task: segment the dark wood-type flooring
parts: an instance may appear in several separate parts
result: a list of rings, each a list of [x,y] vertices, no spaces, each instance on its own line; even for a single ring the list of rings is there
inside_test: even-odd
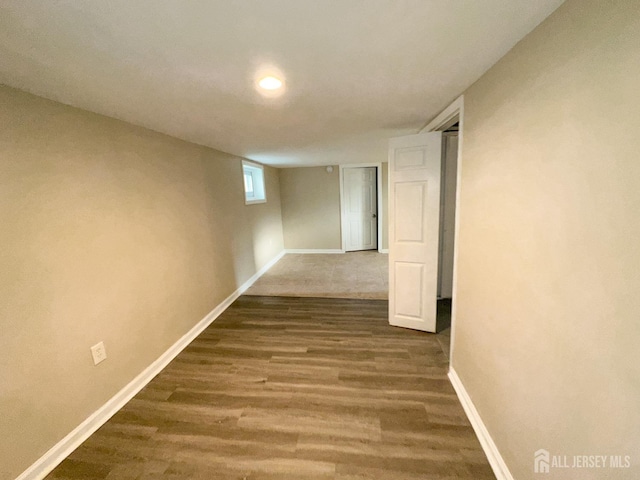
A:
[[[119,412],[64,461],[46,479],[142,479],[355,480],[495,479],[492,471],[446,375],[448,363],[435,335],[391,327],[387,323],[387,301],[242,296]]]

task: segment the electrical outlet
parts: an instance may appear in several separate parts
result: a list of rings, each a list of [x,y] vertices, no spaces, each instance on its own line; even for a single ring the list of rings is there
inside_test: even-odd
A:
[[[103,342],[102,341],[90,348],[93,359],[95,365],[97,365],[103,361],[107,358],[106,350]]]

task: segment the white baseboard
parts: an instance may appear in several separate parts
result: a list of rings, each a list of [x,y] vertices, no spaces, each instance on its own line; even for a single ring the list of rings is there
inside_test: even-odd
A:
[[[273,258],[251,277],[223,302],[224,304],[229,298],[234,297],[225,308],[226,309],[230,304],[255,283],[256,279],[257,280],[282,258],[287,251],[283,250]]]
[[[41,480],[59,464],[100,427],[105,423],[143,388],[183,350],[263,274],[285,255],[283,250],[210,312],[189,331],[127,385],[49,450],[20,475],[16,480]]]
[[[498,449],[485,426],[465,388],[453,367],[450,367],[448,376],[454,388],[466,414],[470,421],[497,479],[498,480],[514,480]]]
[[[386,249],[382,248],[378,250],[380,254],[381,253],[387,254],[389,253],[389,249]]]
[[[341,249],[287,249],[284,251],[288,254],[343,254],[346,252]]]

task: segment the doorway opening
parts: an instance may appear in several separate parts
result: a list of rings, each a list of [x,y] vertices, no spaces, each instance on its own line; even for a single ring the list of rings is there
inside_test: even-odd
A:
[[[440,205],[439,245],[438,258],[437,309],[436,331],[438,335],[438,340],[447,357],[450,357],[451,329],[451,309],[453,294],[453,284],[455,237],[455,225],[458,155],[459,118],[454,116],[455,123],[447,127],[443,127],[442,142]]]
[[[453,342],[445,341],[454,335],[456,303],[456,264],[457,252],[456,241],[459,225],[456,213],[459,194],[460,154],[455,133],[457,123],[459,130],[458,136],[461,140],[464,125],[463,106],[463,97],[459,97],[417,134],[391,138],[389,146],[389,276],[389,325],[435,333],[443,333],[445,356],[451,359]],[[450,211],[450,223],[454,226],[448,228],[447,242],[441,240],[445,232],[441,231],[442,217]],[[442,184],[448,180],[443,168],[443,161],[445,167],[449,164],[449,189],[443,191]],[[445,253],[439,249],[448,243],[448,269]],[[441,192],[444,198],[455,200],[445,205],[441,198]],[[449,154],[448,159],[444,154],[446,148]]]
[[[369,250],[376,250],[381,251],[382,241],[382,193],[381,164],[340,165],[340,194],[342,251],[351,252]]]
[[[438,281],[437,326],[436,330],[438,340],[448,357],[450,364],[454,354],[457,295],[456,291],[457,275],[457,243],[459,224],[457,212],[459,201],[461,174],[461,159],[462,139],[464,132],[464,97],[462,95],[451,104],[424,127],[419,133],[433,132],[438,131],[443,132],[443,153],[442,157],[443,167],[442,183],[443,187],[441,217],[440,241]]]

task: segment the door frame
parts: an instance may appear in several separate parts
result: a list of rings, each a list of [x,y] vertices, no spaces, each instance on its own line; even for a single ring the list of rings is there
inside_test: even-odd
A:
[[[376,186],[377,190],[376,194],[377,200],[377,251],[382,253],[382,226],[383,222],[382,187],[382,162],[376,163],[367,163],[345,164],[339,165],[340,199],[340,212],[341,234],[341,248],[344,253],[346,250],[346,223],[347,216],[345,210],[345,202],[343,170],[346,168],[353,168],[376,167]]]
[[[422,128],[418,133],[424,133],[436,131],[444,131],[458,121],[459,125],[458,140],[456,186],[456,196],[454,238],[453,270],[452,291],[451,320],[451,333],[449,363],[449,367],[451,372],[453,362],[455,331],[455,327],[457,312],[457,291],[458,269],[459,241],[460,217],[460,201],[462,165],[462,158],[464,127],[464,95],[461,95]]]

